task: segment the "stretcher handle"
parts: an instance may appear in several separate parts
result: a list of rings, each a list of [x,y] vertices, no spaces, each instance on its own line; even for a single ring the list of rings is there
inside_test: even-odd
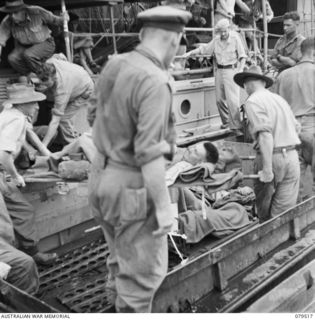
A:
[[[46,183],[55,182],[59,182],[64,181],[60,178],[42,178],[36,177],[38,178],[34,177],[35,178],[29,177],[24,177],[25,184],[26,183]]]
[[[259,179],[259,175],[257,174],[251,174],[247,175],[243,175],[243,179]]]

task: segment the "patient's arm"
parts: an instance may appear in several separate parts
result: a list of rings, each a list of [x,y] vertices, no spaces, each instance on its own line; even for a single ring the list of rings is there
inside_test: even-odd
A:
[[[60,160],[62,157],[67,156],[72,153],[76,153],[81,152],[83,151],[87,159],[91,162],[95,155],[97,151],[97,150],[93,142],[92,137],[91,135],[85,133],[81,135],[81,136],[71,143],[67,145],[60,151],[52,154],[52,157],[57,160]]]
[[[50,156],[51,153],[50,152],[47,148],[41,141],[37,135],[33,130],[32,128],[27,128],[26,131],[26,142],[25,147],[26,149],[29,153],[33,151],[31,147],[32,145],[40,154],[41,155],[46,156]]]

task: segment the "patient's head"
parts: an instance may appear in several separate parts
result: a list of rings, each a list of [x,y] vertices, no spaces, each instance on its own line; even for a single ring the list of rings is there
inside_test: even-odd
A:
[[[218,150],[215,145],[210,142],[200,142],[193,145],[189,146],[186,150],[182,159],[194,165],[203,162],[208,162],[214,164],[216,164],[218,160],[219,156]]]

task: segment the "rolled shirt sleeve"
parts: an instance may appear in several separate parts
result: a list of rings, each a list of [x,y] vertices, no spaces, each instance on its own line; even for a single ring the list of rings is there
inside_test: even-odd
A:
[[[138,165],[141,166],[163,155],[164,153],[166,141],[166,131],[168,126],[171,104],[171,92],[169,86],[166,84],[155,85],[153,81],[147,81],[148,83],[142,85],[138,93],[139,97],[145,97],[139,102],[138,117],[137,130],[134,141],[135,154],[135,158]]]
[[[269,19],[272,20],[274,16],[274,13],[270,5],[269,1],[266,1],[266,14]]]
[[[65,110],[69,102],[71,92],[64,89],[64,86],[58,84],[54,95],[54,107],[52,110],[52,114],[56,116],[62,116],[65,114]]]
[[[271,56],[271,59],[276,59],[278,55],[279,53],[280,55],[280,48],[282,41],[280,37],[276,43]]]
[[[214,40],[213,40],[208,43],[200,46],[199,49],[201,55],[213,55],[214,53]]]
[[[272,133],[272,124],[266,112],[263,107],[253,102],[247,101],[244,106],[245,111],[248,119],[249,125],[249,130],[252,136],[256,141],[260,132],[268,132]]]
[[[296,39],[296,44],[293,49],[289,57],[297,63],[298,62],[302,59],[301,45],[305,38],[303,37]]]
[[[235,34],[236,44],[236,49],[238,57],[239,60],[243,58],[247,58],[247,57],[244,46],[241,40],[239,35],[237,34]]]
[[[38,12],[42,18],[45,23],[49,25],[63,26],[63,18],[55,15],[51,12],[41,7],[37,7]]]
[[[9,17],[8,14],[2,21],[0,25],[0,46],[5,46],[8,39],[10,38],[11,34],[11,30],[9,20],[8,21]]]
[[[5,127],[3,127],[0,133],[0,150],[5,151],[12,153],[16,153],[19,146],[19,140],[22,135],[24,130],[25,130],[25,124],[26,120],[21,117],[16,117],[18,118],[13,118],[11,121],[7,122]]]

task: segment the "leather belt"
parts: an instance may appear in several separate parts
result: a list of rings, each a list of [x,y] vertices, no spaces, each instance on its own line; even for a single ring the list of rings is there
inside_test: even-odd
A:
[[[217,68],[220,69],[230,69],[235,68],[237,67],[237,63],[233,64],[227,65],[223,65],[217,64]]]
[[[277,147],[273,149],[273,153],[280,153],[293,150],[296,150],[296,145],[288,145],[290,146],[278,147]]]
[[[104,168],[108,167],[112,167],[118,169],[130,171],[141,172],[141,168],[139,167],[130,166],[130,165],[120,162],[107,158],[104,162]]]
[[[273,154],[280,153],[284,153],[288,151],[290,151],[297,150],[297,146],[295,145],[288,145],[290,146],[276,147],[273,149]],[[261,151],[259,150],[257,150],[257,154],[261,154]]]

